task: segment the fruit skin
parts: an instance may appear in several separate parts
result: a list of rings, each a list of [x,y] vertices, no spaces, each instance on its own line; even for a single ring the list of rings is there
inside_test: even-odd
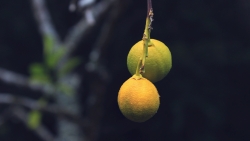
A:
[[[158,40],[154,39],[150,39],[151,43],[153,43],[153,45],[148,47],[148,57],[146,57],[145,64],[145,73],[144,73],[141,75],[154,83],[155,82],[159,81],[165,77],[169,72],[172,67],[172,58],[171,53],[169,49],[165,44]],[[136,68],[139,60],[142,55],[143,49],[143,42],[142,40],[138,42],[131,48],[127,57],[127,66],[129,71],[132,75],[135,74]]]
[[[139,79],[134,75],[126,81],[123,84],[120,89],[118,93],[118,102],[119,108],[123,115],[127,118],[135,122],[143,122],[151,118],[157,111],[159,107],[160,103],[160,97],[156,88],[153,83],[148,80],[147,79],[142,77]]]

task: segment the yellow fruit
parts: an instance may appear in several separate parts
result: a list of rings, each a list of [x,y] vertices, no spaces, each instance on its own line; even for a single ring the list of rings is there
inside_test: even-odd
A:
[[[148,80],[145,78],[136,76],[134,75],[126,81],[124,82],[119,91],[118,96],[118,102],[119,108],[123,115],[127,118],[135,122],[143,122],[151,118],[157,111],[159,107],[160,101],[159,95],[157,90],[153,83]]]
[[[172,66],[172,58],[171,53],[169,49],[165,44],[160,41],[155,39],[151,39],[150,41],[151,41],[153,45],[148,47],[148,57],[146,57],[145,64],[145,73],[142,74],[142,76],[146,78],[152,82],[156,82],[164,78],[169,72]],[[139,60],[142,55],[143,47],[143,42],[142,40],[138,42],[131,48],[127,57],[127,64],[129,72],[133,75],[134,74],[135,74],[137,66]]]

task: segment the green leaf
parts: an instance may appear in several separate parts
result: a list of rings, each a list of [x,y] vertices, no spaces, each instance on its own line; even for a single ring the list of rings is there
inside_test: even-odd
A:
[[[35,129],[40,125],[42,116],[41,112],[38,111],[38,110],[35,110],[31,111],[28,115],[28,121],[27,126],[31,129]]]
[[[42,98],[39,98],[38,102],[42,107],[43,105],[43,107],[47,105],[47,100],[45,98],[41,97]]]
[[[80,58],[76,57],[69,59],[62,68],[59,73],[59,77],[62,76],[63,76],[68,73],[72,71],[75,67],[79,65],[81,62]]]
[[[44,48],[44,53],[45,65],[51,67],[49,66],[53,65],[53,52],[54,42],[52,37],[48,36],[44,36],[43,40]]]
[[[31,75],[30,78],[31,80],[35,80],[41,82],[47,83],[50,82],[50,78],[44,66],[44,65],[37,63],[33,63],[35,64],[31,64],[29,70]]]
[[[71,95],[74,94],[74,89],[73,91],[72,87],[68,86],[69,85],[63,84],[62,83],[58,85],[58,89],[63,93],[67,95]]]
[[[64,47],[62,47],[58,48],[55,52],[54,48],[55,44],[53,38],[49,36],[45,36],[44,39],[44,56],[46,68],[47,66],[50,69],[54,69],[62,57],[65,53],[66,51]]]
[[[46,59],[48,57],[46,56],[51,56],[51,54],[53,50],[54,42],[52,37],[50,36],[44,36],[43,40],[44,48],[44,54]]]
[[[34,63],[30,65],[29,70],[30,74],[34,75],[35,74],[39,75],[40,74],[44,73],[45,71],[44,66],[42,64],[38,63]]]
[[[50,69],[55,69],[56,66],[61,59],[64,54],[66,53],[65,48],[61,47],[56,50],[58,51],[51,54],[48,56],[46,56],[45,60],[46,66]]]

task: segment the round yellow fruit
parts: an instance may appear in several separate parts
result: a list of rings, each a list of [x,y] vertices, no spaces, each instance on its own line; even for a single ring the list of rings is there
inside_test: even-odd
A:
[[[172,58],[171,53],[169,49],[165,44],[160,41],[155,39],[152,39],[150,40],[152,44],[151,46],[148,46],[148,57],[146,57],[145,64],[145,73],[142,74],[142,76],[146,78],[152,82],[156,82],[159,81],[165,77],[169,72],[172,67]],[[132,75],[135,74],[137,66],[139,60],[142,55],[143,49],[143,42],[142,40],[138,42],[131,48],[127,57],[127,66],[129,71]]]
[[[126,81],[124,82],[119,91],[118,96],[118,102],[119,108],[123,115],[127,118],[135,122],[143,122],[151,118],[156,113],[158,109],[160,104],[160,100],[158,92],[154,84],[145,78],[136,76],[134,75]]]

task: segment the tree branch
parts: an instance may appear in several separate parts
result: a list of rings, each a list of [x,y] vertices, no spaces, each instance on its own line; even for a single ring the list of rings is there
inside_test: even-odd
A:
[[[103,80],[107,82],[110,80],[110,76],[107,70],[104,65],[100,63],[102,52],[106,46],[108,41],[109,41],[110,35],[108,34],[112,33],[113,27],[115,23],[115,21],[118,17],[120,12],[121,12],[122,8],[121,4],[123,4],[119,1],[117,1],[113,4],[115,4],[109,14],[105,21],[95,43],[91,52],[90,51],[89,60],[85,67],[87,71],[97,73]]]
[[[29,80],[29,78],[20,74],[16,73],[0,68],[0,80],[6,83],[11,84],[22,87],[24,87],[28,88],[32,90],[41,92],[45,94],[54,94],[55,90],[51,85],[45,85],[38,82],[33,82]]]
[[[77,45],[78,45],[80,41],[84,39],[84,35],[85,37],[89,31],[93,28],[93,24],[89,23],[84,16],[71,30],[66,37],[64,43],[63,43],[64,45],[67,49],[66,57],[70,55],[75,49]],[[103,13],[105,13],[111,5],[115,0],[105,0],[107,1],[102,1],[90,8],[88,9],[91,11],[92,11],[95,21],[98,21]]]
[[[61,59],[55,71],[59,71],[61,68],[70,57],[71,54],[75,49],[79,43],[88,33],[93,27],[93,23],[90,23],[88,19],[84,17],[75,25],[65,38],[65,40],[59,46],[65,47],[66,51],[65,55]],[[44,5],[44,0],[33,0],[34,11],[36,14],[36,18],[40,28],[42,34],[52,36],[54,40],[59,42],[59,40],[53,26],[51,24],[49,15]],[[73,121],[69,121],[59,118],[58,119],[58,140],[72,140],[79,141],[84,139],[86,135],[82,133],[80,126]],[[69,83],[68,85],[76,91],[70,96],[66,95],[62,93],[58,92],[55,96],[57,103],[60,108],[66,109],[70,109],[75,115],[80,115],[80,108],[77,97],[76,93],[81,81],[76,81],[79,83],[73,84]],[[93,20],[98,21],[101,17],[108,9],[115,0],[106,0],[98,3],[88,8],[89,12],[93,13]],[[63,77],[58,79],[57,84],[70,82],[71,80],[75,80],[75,76],[72,72]],[[80,78],[76,77],[77,80]]]
[[[54,137],[49,131],[46,127],[41,124],[42,125],[40,125],[36,128],[32,130],[39,136],[39,137],[45,141],[54,141]],[[21,121],[26,125],[28,125],[28,120],[27,122],[28,116],[28,112],[27,112],[21,108],[19,107],[15,107],[13,110],[13,114]]]
[[[46,6],[45,5],[45,1],[43,0],[31,0],[34,13],[34,15],[36,19],[37,23],[39,27],[40,33],[44,36],[52,36],[52,37],[56,43],[59,43],[60,41],[59,36],[54,27],[52,23],[50,15]]]
[[[15,96],[11,94],[5,93],[0,93],[0,104],[18,105],[23,106],[25,107],[33,110],[37,110],[54,114],[58,116],[64,118],[68,118],[66,119],[71,120],[75,122],[83,127],[86,126],[86,122],[78,115],[72,113],[72,112],[65,109],[63,109],[55,105],[49,104],[42,104],[37,101],[32,99],[19,96]]]

